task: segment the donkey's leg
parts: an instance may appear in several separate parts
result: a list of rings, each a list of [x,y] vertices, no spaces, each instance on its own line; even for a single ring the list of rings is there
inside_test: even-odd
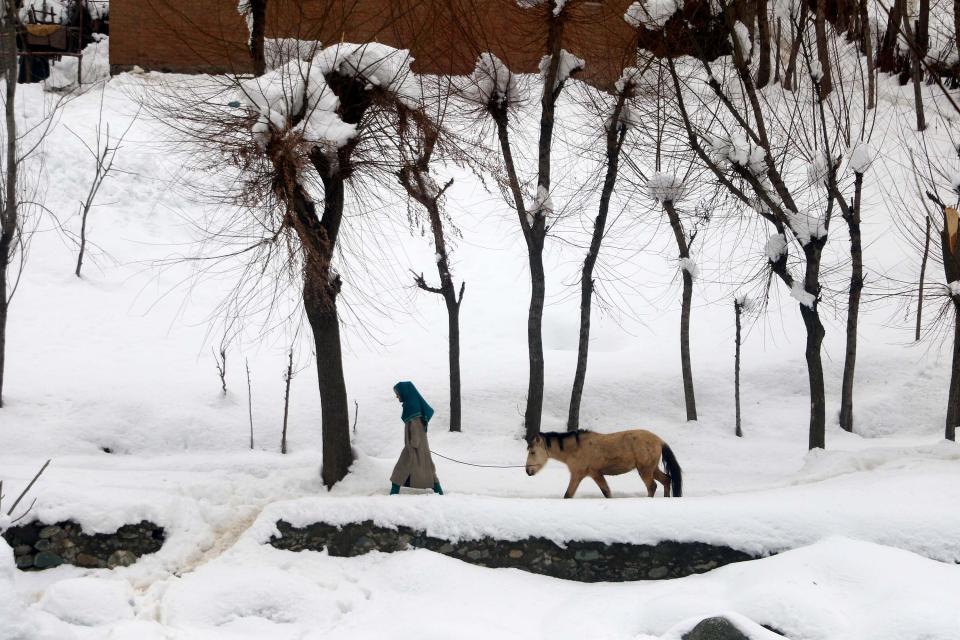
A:
[[[662,469],[657,468],[654,472],[654,476],[657,481],[663,486],[664,490],[664,497],[671,497],[671,490],[670,479],[668,475],[661,470]]]
[[[654,473],[652,468],[646,467],[640,467],[638,471],[644,484],[647,488],[648,492],[648,497],[654,497],[656,490],[656,484],[654,480]]]
[[[581,472],[571,473],[571,475],[568,487],[563,497],[566,499],[573,497],[585,475]]]
[[[605,498],[611,498],[611,491],[607,482],[602,474],[598,473],[593,473],[595,474],[591,474],[591,478],[593,479],[600,489]]]

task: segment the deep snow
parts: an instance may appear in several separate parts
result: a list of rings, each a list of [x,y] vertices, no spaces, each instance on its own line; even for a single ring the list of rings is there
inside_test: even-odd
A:
[[[363,258],[344,259],[346,370],[350,398],[358,402],[355,470],[328,495],[319,481],[319,402],[306,329],[278,328],[277,318],[252,317],[228,349],[227,396],[222,396],[210,348],[218,348],[223,329],[212,320],[237,279],[236,263],[200,264],[175,258],[217,251],[197,227],[229,214],[200,200],[195,189],[205,181],[158,123],[141,113],[117,157],[120,172],[106,182],[89,223],[93,248],[81,280],[72,276],[76,250],[52,216],[41,217],[24,278],[11,308],[5,401],[0,417],[0,474],[6,495],[16,494],[48,456],[54,461],[37,486],[34,519],[76,518],[90,531],[108,531],[143,517],[167,526],[169,537],[161,552],[113,572],[65,567],[31,575],[13,570],[10,549],[0,544],[0,638],[326,638],[405,637],[415,629],[428,637],[676,639],[701,616],[732,611],[801,639],[960,639],[955,597],[960,587],[960,536],[960,449],[941,440],[950,347],[935,340],[912,346],[912,317],[905,301],[883,300],[864,308],[856,393],[856,435],[836,428],[845,315],[827,304],[828,450],[806,453],[807,395],[797,303],[775,283],[767,315],[749,320],[743,359],[744,439],[733,437],[733,300],[739,275],[763,267],[769,230],[752,224],[710,226],[698,242],[692,337],[699,424],[684,423],[679,366],[679,289],[673,240],[649,197],[617,195],[617,222],[600,261],[603,292],[619,309],[595,314],[582,424],[596,430],[648,427],[670,443],[685,470],[685,499],[647,499],[635,474],[610,479],[616,500],[606,502],[588,479],[574,501],[560,501],[567,473],[556,461],[532,479],[520,469],[479,469],[436,459],[447,495],[386,498],[389,470],[403,442],[393,383],[413,379],[438,411],[429,431],[433,450],[463,461],[521,465],[526,453],[520,435],[526,375],[527,271],[515,214],[465,172],[456,172],[447,207],[463,236],[455,241],[455,276],[468,282],[463,308],[464,433],[447,433],[445,319],[440,298],[416,291],[406,268],[434,276],[434,251],[425,237],[408,230],[402,201],[385,210],[353,210],[343,241],[366,247]],[[610,540],[697,539],[780,555],[680,580],[646,584],[580,585],[514,571],[481,569],[424,551],[346,559],[279,551],[260,544],[280,514],[289,519],[373,517],[387,523],[419,524],[449,535],[541,535],[561,541],[581,536]],[[544,429],[563,429],[576,355],[577,319],[576,276],[589,223],[579,221],[563,192],[553,195],[559,239],[548,243],[547,376]],[[77,202],[94,167],[80,140],[92,141],[102,96],[95,86],[68,102],[44,150],[46,203],[65,229],[77,232]],[[918,266],[894,228],[880,182],[902,170],[902,139],[892,135],[870,142],[878,154],[867,180],[864,232],[869,278],[914,277]],[[114,132],[124,130],[138,111],[137,98],[163,84],[196,80],[156,74],[124,74],[104,86],[104,113]],[[286,352],[295,343],[298,373],[292,384],[290,455],[278,455]],[[249,451],[244,359],[250,361],[256,451]],[[827,250],[841,264],[847,237],[837,225]],[[34,86],[20,88],[23,109],[34,109],[45,96]],[[594,169],[586,157],[564,174],[578,184]],[[281,307],[290,308],[296,292],[281,290]],[[744,621],[755,639],[771,634]],[[887,86],[887,105],[901,98]]]

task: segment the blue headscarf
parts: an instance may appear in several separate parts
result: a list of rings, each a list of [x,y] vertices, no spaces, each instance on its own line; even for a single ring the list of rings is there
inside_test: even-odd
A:
[[[405,423],[419,416],[426,426],[434,414],[434,410],[422,397],[412,382],[407,381],[397,382],[393,390],[398,394],[402,405],[402,420]]]

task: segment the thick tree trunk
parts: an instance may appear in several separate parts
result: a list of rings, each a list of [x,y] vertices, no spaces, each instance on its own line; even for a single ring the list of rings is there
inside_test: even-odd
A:
[[[697,414],[693,380],[689,340],[690,320],[692,304],[693,277],[688,269],[686,262],[681,262],[681,271],[683,284],[681,314],[681,326],[680,339],[681,359],[686,415],[688,421],[697,421]],[[671,201],[664,201],[663,206],[673,230],[678,247],[680,261],[686,261],[690,257],[689,248],[678,213]]]
[[[922,86],[924,76],[922,64],[926,57],[929,39],[929,22],[930,0],[919,0],[919,14],[915,29],[915,48],[912,52],[913,63],[912,69],[917,127],[917,131],[925,131],[926,125],[923,103]]]
[[[904,19],[905,7],[905,0],[894,0],[893,5],[889,12],[887,27],[877,55],[877,66],[880,71],[890,73],[896,71],[897,63],[897,44],[902,20]]]
[[[791,21],[790,25],[793,38],[787,65],[784,75],[783,84],[784,89],[789,90],[793,90],[795,82],[796,67],[803,38],[803,34],[806,28],[807,15],[805,4],[802,4],[800,10],[799,23],[797,26]]]
[[[960,55],[960,0],[954,0],[953,5],[954,14],[955,42],[958,55]]]
[[[528,257],[530,266],[532,290],[528,316],[528,349],[529,373],[527,399],[524,420],[527,440],[532,440],[540,431],[544,389],[544,361],[542,335],[542,322],[545,297],[545,279],[542,255],[543,249],[542,238],[538,243],[535,239],[529,245]]]
[[[950,384],[945,429],[945,438],[952,441],[956,441],[956,432],[957,426],[960,421],[960,303],[954,298],[953,302],[955,321],[951,379]]]
[[[322,481],[328,489],[344,477],[353,461],[349,430],[349,409],[342,363],[341,345],[336,300],[339,290],[339,278],[332,283],[325,280],[322,273],[315,273],[311,268],[305,273],[304,290],[304,302],[306,313],[314,336],[321,406],[323,454],[322,469]]]
[[[769,20],[768,5],[768,0],[757,0],[756,5],[759,45],[759,59],[756,84],[757,88],[763,88],[769,83],[771,72],[771,32]]]
[[[810,411],[808,449],[825,448],[825,386],[821,355],[821,347],[825,332],[819,317],[816,300],[809,306],[801,303],[800,308],[806,331],[805,359],[807,364],[810,393]],[[818,296],[819,286],[819,273],[821,248],[816,246],[820,241],[816,240],[804,247],[806,259],[806,272],[804,284],[804,290],[814,296]]]
[[[929,215],[926,216],[924,251],[922,258],[918,288],[918,300],[915,335],[915,341],[919,341],[921,336],[922,322],[922,314],[924,299],[925,273],[929,254],[930,235],[931,221]]]
[[[846,348],[842,384],[840,419],[840,427],[849,432],[853,431],[853,387],[857,350],[857,335],[860,300],[863,287],[863,268],[860,220],[860,196],[862,188],[863,174],[856,174],[855,195],[853,209],[850,216],[846,220],[850,236],[852,269],[849,291],[846,333]]]
[[[263,75],[266,69],[264,43],[265,35],[267,0],[250,0],[251,18],[252,27],[250,30],[250,35],[249,48],[254,74],[258,76]]]
[[[545,281],[543,263],[543,251],[546,233],[546,223],[543,212],[533,211],[533,221],[524,228],[531,274],[531,298],[528,317],[529,374],[527,400],[524,415],[526,437],[529,442],[540,432],[544,390],[544,360],[542,338],[542,323],[545,295]],[[550,59],[544,79],[544,86],[541,98],[541,112],[538,143],[538,192],[550,193],[551,179],[552,145],[556,102],[563,85],[558,82],[565,17],[564,12],[558,10],[555,15],[556,4],[554,0],[550,4],[552,16],[549,20],[547,49]]]
[[[832,79],[829,48],[827,40],[826,25],[827,0],[817,0],[815,19],[815,27],[817,51],[817,56],[821,67],[822,75],[820,82],[821,89],[820,98],[823,101],[832,90]]]
[[[459,303],[454,299],[452,290],[449,297],[445,296],[445,300],[448,313],[449,365],[450,393],[450,423],[449,430],[453,432],[460,432],[462,427],[461,386],[460,353]]]

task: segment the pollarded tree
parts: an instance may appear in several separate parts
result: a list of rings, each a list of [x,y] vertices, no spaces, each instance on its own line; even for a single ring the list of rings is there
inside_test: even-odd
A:
[[[401,127],[418,127],[426,123],[408,52],[377,44],[340,44],[303,53],[257,78],[235,77],[191,93],[179,85],[166,96],[159,110],[169,124],[190,136],[212,169],[239,176],[240,192],[230,194],[246,215],[231,219],[239,228],[232,233],[250,242],[231,254],[247,256],[251,272],[265,273],[269,261],[279,257],[301,286],[301,302],[313,334],[322,411],[323,483],[329,488],[345,476],[353,460],[349,429],[349,410],[342,360],[338,303],[344,282],[336,266],[341,249],[339,241],[347,210],[364,184],[389,184],[403,165],[398,149]],[[225,106],[224,94],[239,98]]]
[[[826,92],[822,82],[825,77],[815,43],[811,42],[807,30],[801,30],[803,62],[808,74],[799,79],[795,91],[760,92],[754,83],[750,57],[750,30],[736,19],[728,3],[721,6],[733,48],[730,77],[721,72],[723,64],[700,59],[703,75],[682,79],[674,60],[667,61],[676,93],[676,108],[684,124],[691,148],[723,187],[772,225],[774,232],[765,248],[771,269],[798,302],[806,334],[805,356],[807,364],[811,406],[808,444],[811,449],[825,447],[825,389],[821,347],[825,332],[818,310],[822,292],[821,265],[832,218],[837,211],[844,215],[851,209],[840,185],[839,171],[845,140],[837,120],[826,113],[841,113],[853,118],[847,111],[848,97],[841,91]],[[725,115],[708,130],[697,126],[690,114],[689,102],[703,99],[688,86],[698,82],[714,95]],[[789,265],[789,246],[794,241],[801,250],[803,277],[795,277]]]
[[[604,178],[596,217],[594,221],[590,242],[581,272],[581,288],[580,321],[577,364],[571,395],[567,426],[568,430],[575,431],[579,428],[580,409],[586,374],[588,356],[592,302],[595,287],[594,272],[603,240],[607,232],[610,205],[620,169],[625,139],[630,128],[636,125],[632,104],[636,96],[638,82],[642,72],[638,68],[630,67],[625,70],[609,96],[590,93],[593,98],[589,107],[596,112],[603,125],[604,157]]]
[[[516,210],[521,231],[526,245],[532,285],[527,327],[528,339],[529,378],[524,419],[526,436],[529,441],[540,431],[544,390],[544,365],[542,323],[545,300],[545,278],[543,255],[547,235],[552,222],[547,222],[554,212],[551,196],[553,145],[557,102],[571,74],[583,68],[585,62],[562,48],[569,11],[566,0],[521,0],[519,4],[530,6],[532,11],[540,11],[547,30],[543,58],[540,65],[541,89],[535,189],[532,198],[526,194],[526,182],[521,177],[511,133],[516,108],[522,99],[514,73],[492,53],[482,54],[472,75],[460,92],[467,100],[480,107],[481,112],[494,123],[510,205]]]
[[[461,432],[462,422],[459,313],[465,290],[465,282],[461,282],[458,295],[450,266],[450,255],[444,221],[449,222],[444,207],[444,194],[453,183],[452,178],[440,186],[431,173],[431,163],[439,155],[446,155],[455,160],[463,159],[463,154],[442,140],[440,127],[447,110],[449,84],[440,78],[430,83],[431,89],[422,93],[429,96],[423,110],[431,115],[431,119],[415,127],[400,126],[400,151],[404,161],[397,175],[408,197],[426,210],[434,245],[436,262],[440,283],[439,287],[430,286],[422,273],[414,276],[416,286],[422,290],[442,296],[447,310],[450,404],[450,431]]]

